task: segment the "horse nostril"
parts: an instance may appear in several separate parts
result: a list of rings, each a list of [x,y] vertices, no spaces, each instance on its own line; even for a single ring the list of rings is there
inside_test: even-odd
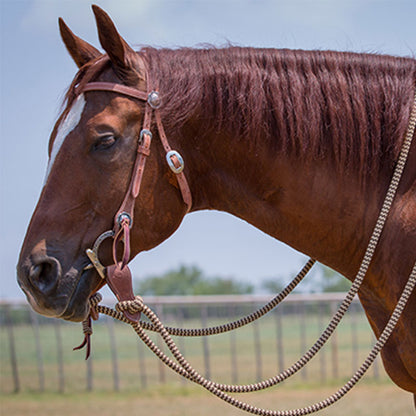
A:
[[[30,268],[29,273],[29,278],[33,286],[45,295],[51,293],[56,287],[58,283],[61,272],[61,268],[60,264],[58,260],[54,258],[46,256],[35,260]]]

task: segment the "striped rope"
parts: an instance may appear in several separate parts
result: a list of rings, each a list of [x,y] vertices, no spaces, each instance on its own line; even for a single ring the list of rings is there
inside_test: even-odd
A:
[[[249,324],[263,316],[278,306],[294,289],[304,278],[316,262],[314,259],[309,259],[308,261],[302,269],[288,285],[276,296],[269,302],[254,312],[238,320],[218,326],[206,328],[191,328],[193,329],[165,327],[170,335],[185,337],[191,337],[208,336],[228,332]],[[145,322],[141,322],[142,327],[147,330],[156,331],[156,328],[151,323]]]
[[[142,326],[142,322],[132,325],[135,331],[149,349],[165,364],[180,375],[200,385],[224,401],[242,410],[253,414],[265,416],[297,416],[310,414],[321,410],[333,404],[339,400],[353,388],[363,376],[374,361],[390,336],[396,325],[416,284],[416,263],[415,263],[409,278],[398,302],[387,324],[370,353],[360,367],[347,383],[336,392],[327,398],[317,403],[303,408],[281,411],[266,409],[261,409],[241,401],[227,394],[226,392],[242,392],[247,393],[261,390],[254,385],[248,385],[243,389],[232,389],[227,385],[220,384],[206,379],[196,371],[180,352],[167,330],[160,321],[156,315],[143,301],[138,295],[134,301],[129,302],[130,311],[139,311],[148,317],[162,338],[174,357],[176,362],[163,353],[149,337]],[[97,305],[97,311],[123,321],[127,320],[121,312],[101,305]],[[262,389],[272,387],[266,381],[256,384],[263,384]]]

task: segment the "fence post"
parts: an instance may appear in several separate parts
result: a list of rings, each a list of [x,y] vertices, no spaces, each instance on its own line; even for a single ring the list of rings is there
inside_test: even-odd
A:
[[[373,366],[373,375],[375,380],[379,380],[380,376],[379,365],[380,354],[379,354],[374,361]],[[370,345],[372,346],[376,343],[377,339],[373,332],[371,330],[371,341],[372,341]]]
[[[162,383],[166,383],[166,379],[165,366],[161,360],[156,360],[158,361],[159,375],[159,381]],[[157,316],[162,322],[164,321],[163,312],[163,306],[161,303],[157,303],[155,306]],[[157,337],[157,345],[159,349],[163,352],[165,352],[165,349],[164,342],[161,341],[161,337]]]
[[[256,370],[256,375],[257,381],[261,381],[262,379],[262,361],[261,352],[260,333],[258,321],[259,320],[255,320],[253,323],[254,343],[255,350]],[[256,305],[252,303],[254,309]]]
[[[63,394],[65,387],[65,380],[64,369],[63,354],[62,337],[60,329],[61,321],[58,319],[54,319],[54,323],[56,339],[57,352],[58,374],[58,391]]]
[[[358,344],[357,323],[357,309],[355,304],[353,303],[351,306],[351,332],[352,362],[352,368],[353,374],[356,370],[357,372],[358,364]]]
[[[275,312],[276,326],[276,338],[278,358],[278,366],[279,372],[285,371],[284,370],[284,349],[283,340],[282,319],[282,310],[283,305],[280,305],[280,310],[279,310]]]
[[[205,378],[209,379],[211,378],[210,359],[210,355],[208,343],[208,337],[204,336],[205,337],[202,337],[203,348],[204,358],[205,374]],[[207,327],[207,305],[203,305],[203,306],[201,310],[201,319],[202,327],[205,328]]]
[[[326,363],[325,348],[324,348],[319,351],[320,357],[320,371],[321,381],[324,382],[326,381]],[[319,303],[318,322],[318,327],[319,335],[320,333],[321,335],[325,328],[324,323],[324,314],[326,305],[323,303]]]
[[[92,353],[88,358],[88,360],[85,360],[85,364],[87,372],[87,391],[92,391],[93,387],[93,368],[92,363],[93,365],[93,360]]]
[[[230,348],[231,370],[231,383],[233,384],[237,384],[238,382],[238,373],[237,358],[236,335],[235,331],[230,331]],[[229,315],[233,320],[235,316],[236,316],[234,304],[229,304],[228,311]]]
[[[35,339],[35,343],[37,360],[38,375],[39,387],[39,391],[44,393],[45,387],[44,367],[43,364],[43,356],[42,349],[40,341],[39,328],[39,323],[37,315],[32,309],[29,309],[30,317]]]
[[[112,361],[113,384],[114,391],[119,391],[120,387],[119,378],[118,361],[117,356],[117,348],[114,330],[114,320],[112,319],[106,319],[109,334],[110,342],[111,357]]]
[[[9,341],[10,357],[10,361],[12,370],[14,387],[13,393],[18,393],[20,390],[20,382],[18,370],[16,350],[15,344],[15,340],[13,328],[13,323],[12,318],[10,312],[10,306],[6,304],[5,307],[5,311],[6,323],[8,334]]]
[[[145,357],[144,358],[145,351],[144,346],[140,339],[137,341],[138,349],[138,355],[139,369],[141,386],[142,390],[147,388],[147,374],[146,370]]]
[[[332,368],[332,376],[334,380],[338,379],[338,348],[337,331],[334,331],[331,337],[331,346]],[[332,316],[336,313],[337,305],[335,301],[330,301],[331,316]]]
[[[298,310],[300,317],[300,351],[302,356],[305,353],[306,349],[306,332],[305,311],[305,305],[303,302],[298,305]],[[307,370],[307,366],[304,366],[301,371],[301,376],[303,380],[307,380],[308,376]]]
[[[184,315],[182,307],[177,307],[177,318],[178,326],[181,328],[185,327],[184,326]],[[184,337],[179,337],[178,342],[181,352],[185,357],[186,355],[185,345],[185,341]],[[180,380],[181,384],[186,385],[187,380],[183,377],[179,375]]]

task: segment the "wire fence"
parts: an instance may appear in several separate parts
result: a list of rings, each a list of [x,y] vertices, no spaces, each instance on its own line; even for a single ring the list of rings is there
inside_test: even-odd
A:
[[[190,383],[173,373],[148,351],[128,325],[103,317],[94,323],[91,359],[84,361],[83,352],[73,352],[71,348],[79,343],[83,337],[80,325],[43,317],[33,312],[24,302],[4,302],[0,303],[0,335],[1,393],[8,394],[29,391],[52,392],[71,392],[99,390],[108,391],[142,390],[173,383],[185,387]],[[225,334],[198,338],[174,338],[186,358],[206,377],[224,383],[253,383],[273,376],[289,367],[314,343],[324,329],[343,298],[342,294],[291,295],[277,308],[261,319],[248,326]],[[319,354],[307,366],[294,376],[294,384],[331,383],[349,378],[359,366],[373,344],[375,340],[358,300],[354,300],[347,316]],[[244,316],[270,300],[267,296],[245,295],[247,296],[148,297],[144,300],[158,315],[166,325],[191,328],[212,326]],[[378,359],[366,379],[382,382],[388,379]],[[150,334],[161,349],[165,350],[160,338],[155,334]]]

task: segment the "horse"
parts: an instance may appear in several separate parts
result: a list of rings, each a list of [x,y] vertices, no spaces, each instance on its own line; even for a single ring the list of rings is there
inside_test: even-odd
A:
[[[18,282],[32,307],[40,314],[80,322],[90,313],[89,299],[106,282],[85,254],[100,235],[113,228],[114,215],[127,203],[130,215],[124,215],[117,227],[125,244],[129,236],[129,252],[123,254],[123,264],[141,252],[155,247],[176,231],[186,213],[202,210],[224,211],[244,220],[271,236],[316,259],[352,280],[357,272],[392,175],[409,122],[416,83],[416,62],[414,58],[350,52],[261,49],[236,46],[168,49],[147,47],[134,51],[118,32],[110,17],[97,6],[93,6],[100,42],[105,54],[75,35],[63,20],[59,20],[61,38],[79,70],[67,92],[63,111],[50,135],[47,177],[24,240],[17,266]],[[376,337],[382,331],[401,293],[416,257],[416,146],[413,142],[392,208],[358,296]],[[383,364],[391,379],[400,387],[416,396],[416,293],[412,293],[396,328],[382,351]],[[108,266],[118,262],[121,253],[106,238],[99,251],[100,262]],[[152,88],[156,93],[152,107],[158,116],[153,120],[145,98]],[[141,194],[125,202],[133,181]],[[141,165],[138,186],[135,172],[138,158],[146,159]]]

